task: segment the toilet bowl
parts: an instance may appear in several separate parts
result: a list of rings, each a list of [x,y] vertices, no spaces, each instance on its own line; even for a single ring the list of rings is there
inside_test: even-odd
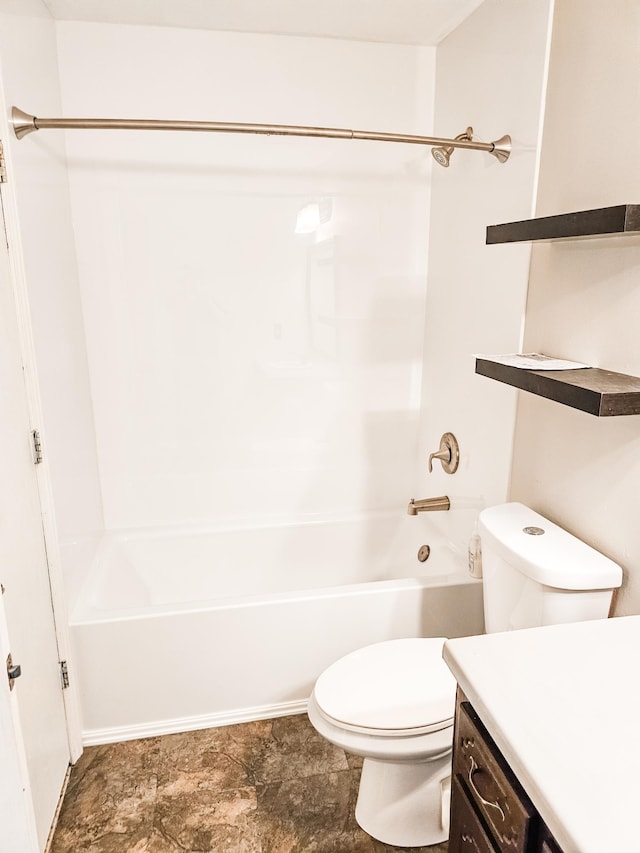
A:
[[[442,659],[443,638],[409,638],[383,642],[362,648],[338,660],[319,677],[309,702],[308,715],[316,730],[328,740],[350,753],[365,757],[355,814],[358,824],[373,837],[387,844],[409,847],[436,844],[448,837],[449,785],[456,683]]]

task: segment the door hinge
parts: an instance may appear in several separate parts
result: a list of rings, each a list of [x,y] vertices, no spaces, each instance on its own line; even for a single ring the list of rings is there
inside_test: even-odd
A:
[[[60,667],[61,681],[62,689],[68,688],[70,682],[69,677],[68,666],[67,661],[60,661]]]
[[[7,658],[6,664],[6,668],[10,691],[14,689],[15,684],[15,680],[21,675],[21,666],[13,663],[12,656],[10,653]]]
[[[3,144],[0,140],[0,183],[7,183],[6,161],[5,163]]]
[[[32,430],[31,437],[32,435],[33,456],[33,460],[35,465],[42,463],[43,459],[43,455],[41,439],[40,434],[38,429]]]

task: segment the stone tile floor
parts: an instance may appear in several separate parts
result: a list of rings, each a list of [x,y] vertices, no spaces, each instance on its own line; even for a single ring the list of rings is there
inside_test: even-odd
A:
[[[288,717],[88,748],[72,770],[50,853],[210,853],[381,853],[401,850],[372,839],[358,827],[353,816],[362,761],[321,739],[303,715]],[[447,843],[430,847],[401,849],[410,853],[446,853]]]

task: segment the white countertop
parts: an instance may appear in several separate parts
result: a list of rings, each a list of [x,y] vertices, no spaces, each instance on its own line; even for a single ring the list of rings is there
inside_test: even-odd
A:
[[[640,850],[640,615],[620,618],[546,627],[449,640],[444,645],[444,659],[552,833],[565,853],[629,853]]]

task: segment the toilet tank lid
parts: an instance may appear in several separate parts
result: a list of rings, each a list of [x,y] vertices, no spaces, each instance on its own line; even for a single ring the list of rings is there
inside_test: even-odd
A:
[[[622,580],[622,570],[620,566],[565,530],[521,503],[513,502],[484,509],[479,516],[479,531],[483,549],[493,548],[499,556],[532,580],[554,588],[572,590],[608,589],[621,586]],[[536,535],[535,527],[545,532]],[[527,533],[525,528],[535,528]]]

